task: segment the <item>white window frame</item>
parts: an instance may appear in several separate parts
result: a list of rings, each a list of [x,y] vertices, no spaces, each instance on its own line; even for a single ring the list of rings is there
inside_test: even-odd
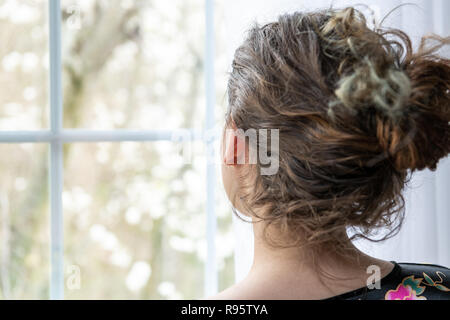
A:
[[[87,143],[110,142],[140,142],[171,141],[175,130],[112,130],[108,131],[90,130],[64,129],[63,124],[62,56],[61,52],[62,44],[61,37],[62,21],[60,0],[49,0],[49,46],[50,66],[49,77],[50,95],[49,99],[50,107],[50,129],[34,131],[0,131],[0,143],[46,143],[50,145],[49,167],[50,203],[50,223],[51,227],[50,242],[51,266],[50,275],[50,299],[55,300],[64,299],[64,246],[62,197],[63,187],[63,144],[68,143],[83,142]],[[204,295],[208,296],[216,293],[218,289],[218,270],[216,260],[215,234],[216,236],[215,197],[216,170],[213,162],[207,160],[206,171],[206,227],[207,253],[204,274]],[[206,104],[205,131],[212,130],[214,126],[215,89],[214,76],[214,54],[215,39],[214,24],[214,0],[205,0],[205,25],[206,29],[205,46],[205,70]],[[213,141],[203,140],[208,154],[214,153]],[[199,139],[198,135],[194,135],[192,139]]]

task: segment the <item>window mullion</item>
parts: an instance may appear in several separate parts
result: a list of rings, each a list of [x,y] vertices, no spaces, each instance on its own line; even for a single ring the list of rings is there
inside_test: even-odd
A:
[[[51,131],[54,138],[51,142],[50,151],[50,173],[49,177],[50,193],[51,227],[50,252],[51,256],[50,300],[58,300],[64,298],[64,277],[63,262],[64,258],[63,237],[63,215],[62,202],[63,180],[63,143],[61,137],[63,113],[62,98],[62,63],[61,50],[62,46],[61,41],[61,7],[60,0],[49,0],[49,31],[50,37],[49,41],[50,71],[50,115]]]

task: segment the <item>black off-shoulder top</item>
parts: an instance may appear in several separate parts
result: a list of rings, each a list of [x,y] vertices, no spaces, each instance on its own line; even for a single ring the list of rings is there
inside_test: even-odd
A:
[[[406,263],[399,263],[393,262],[394,268],[388,275],[381,279],[378,288],[374,287],[371,289],[367,287],[362,288],[340,295],[325,300],[450,300],[450,269],[439,265]]]

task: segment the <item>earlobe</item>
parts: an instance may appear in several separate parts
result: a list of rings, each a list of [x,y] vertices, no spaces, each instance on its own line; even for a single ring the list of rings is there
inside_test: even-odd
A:
[[[237,137],[236,137],[234,129],[227,129],[225,133],[225,140],[224,157],[223,157],[225,165],[232,166],[236,165],[237,161],[236,150],[237,152]]]
[[[244,154],[245,156],[244,140],[237,134],[237,130],[233,129],[227,129],[225,135],[225,144],[223,160],[224,160],[224,164],[230,166],[234,166],[240,164],[244,164],[243,159]]]

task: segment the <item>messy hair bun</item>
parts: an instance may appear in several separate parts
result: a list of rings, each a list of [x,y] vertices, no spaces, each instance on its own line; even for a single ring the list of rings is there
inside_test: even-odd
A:
[[[378,115],[377,128],[377,137],[386,155],[392,158],[395,166],[398,170],[435,169],[438,161],[450,152],[450,132],[449,128],[450,114],[450,61],[433,54],[442,46],[450,43],[450,38],[442,38],[434,36],[424,38],[417,53],[413,52],[409,37],[400,30],[372,30],[367,27],[365,17],[351,7],[333,15],[321,28],[319,33],[323,42],[324,51],[329,59],[338,61],[339,65],[337,71],[338,83],[334,92],[337,99],[330,102],[329,116],[335,115],[334,107],[341,105],[354,114],[375,111]],[[436,41],[436,45],[430,48],[425,47],[432,40]]]
[[[236,52],[228,87],[229,101],[229,117],[241,129],[279,129],[279,171],[273,176],[257,175],[256,179],[244,178],[241,185],[241,199],[256,218],[267,222],[267,230],[272,226],[280,228],[286,236],[285,242],[268,238],[270,244],[293,245],[307,242],[310,246],[328,244],[336,249],[344,247],[348,240],[343,235],[349,227],[355,228],[354,237],[373,239],[374,231],[381,227],[388,227],[391,231],[384,239],[396,233],[402,223],[404,202],[401,194],[409,172],[426,168],[435,169],[438,161],[450,153],[450,60],[436,55],[439,49],[450,43],[450,38],[434,36],[424,37],[418,50],[414,53],[409,37],[402,31],[377,27],[369,29],[363,14],[353,7],[340,10],[329,9],[317,12],[287,14],[279,17],[278,21],[261,26],[257,25],[251,29],[244,43]]]

